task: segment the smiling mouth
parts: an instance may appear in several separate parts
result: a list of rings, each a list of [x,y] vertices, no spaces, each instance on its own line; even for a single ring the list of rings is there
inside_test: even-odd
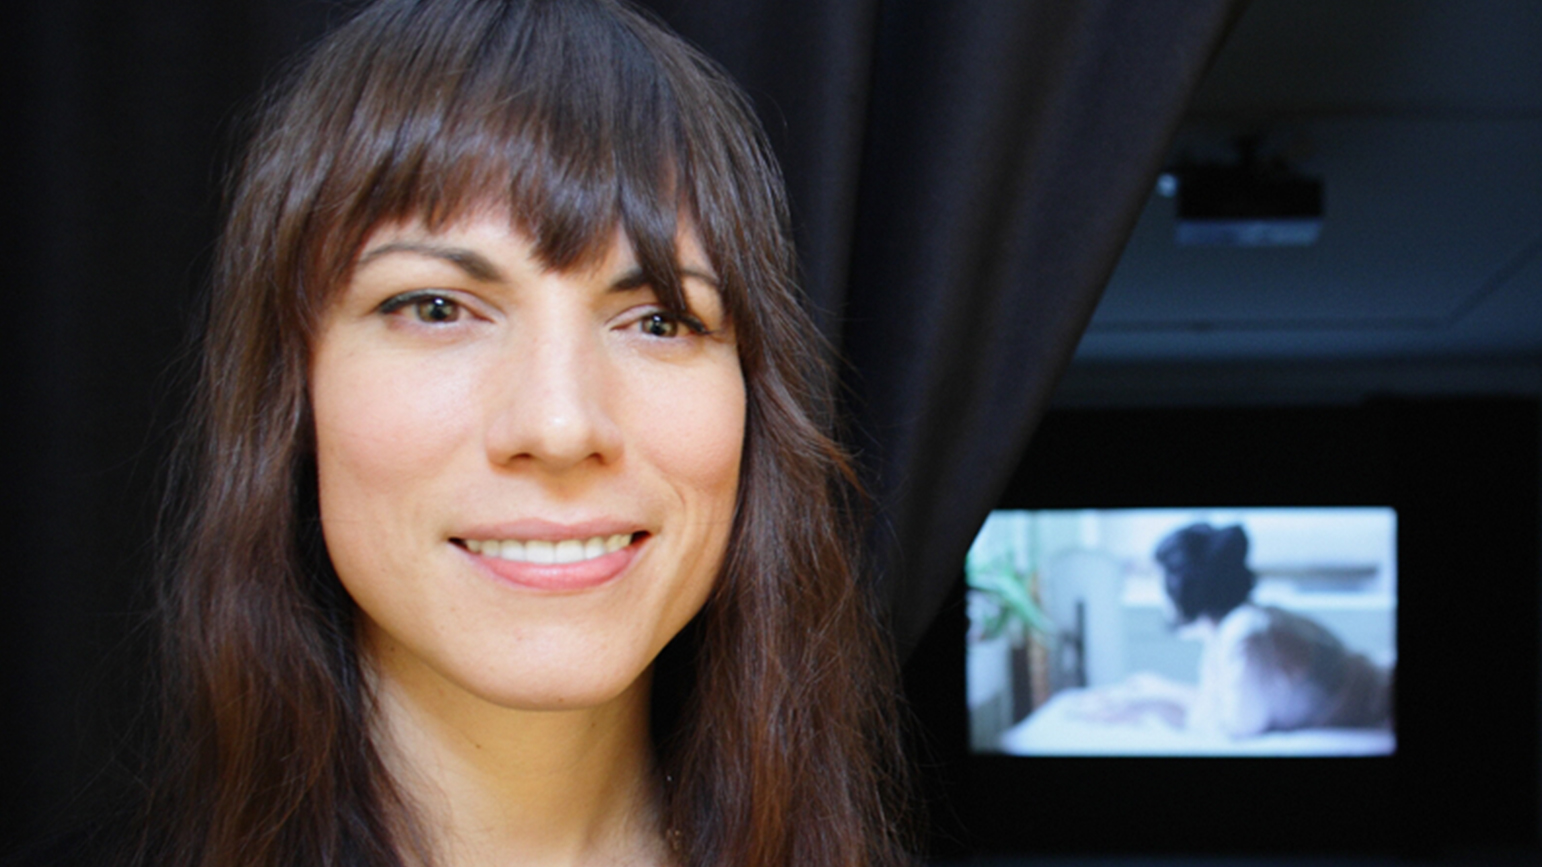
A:
[[[473,553],[515,562],[561,565],[581,562],[598,558],[625,548],[643,533],[623,533],[582,539],[546,540],[520,540],[516,539],[498,540],[456,539],[452,541]]]

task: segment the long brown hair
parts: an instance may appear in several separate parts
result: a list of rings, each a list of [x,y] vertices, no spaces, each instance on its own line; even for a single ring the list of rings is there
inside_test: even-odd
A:
[[[674,249],[677,219],[692,218],[714,268],[736,336],[747,393],[747,430],[735,527],[714,593],[699,617],[661,656],[655,690],[655,738],[667,791],[666,821],[685,865],[888,865],[906,860],[900,837],[904,765],[894,736],[894,672],[854,563],[854,483],[847,459],[833,440],[830,378],[815,328],[798,302],[782,182],[757,123],[741,94],[713,64],[650,19],[614,0],[383,0],[333,33],[268,104],[235,181],[214,277],[199,383],[180,475],[186,514],[161,598],[167,678],[160,766],[140,858],[177,865],[399,864],[427,858],[409,814],[368,736],[371,704],[353,637],[355,610],[331,568],[319,530],[306,380],[312,329],[372,228],[416,216],[435,226],[487,205],[507,207],[545,265],[563,270],[591,262],[622,228],[665,305],[683,306]]]

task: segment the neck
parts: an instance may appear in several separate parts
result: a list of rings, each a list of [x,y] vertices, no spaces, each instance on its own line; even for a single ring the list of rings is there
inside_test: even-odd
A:
[[[661,823],[658,785],[648,733],[650,678],[645,674],[618,698],[597,707],[568,710],[528,710],[500,707],[428,677],[394,672],[375,676],[377,739],[386,767],[409,805],[435,864],[441,867],[477,867],[496,864],[566,865],[609,864],[661,865],[669,862]]]
[[[1208,615],[1201,615],[1193,620],[1177,628],[1176,632],[1179,637],[1191,640],[1208,640],[1214,635],[1216,628],[1216,621]]]

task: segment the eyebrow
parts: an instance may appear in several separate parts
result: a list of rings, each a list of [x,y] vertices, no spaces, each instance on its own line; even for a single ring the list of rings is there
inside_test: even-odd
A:
[[[450,263],[461,270],[474,280],[487,283],[504,281],[504,275],[490,260],[471,249],[411,241],[394,241],[371,249],[362,255],[355,267],[361,268],[382,257],[396,253],[411,253],[441,260]]]

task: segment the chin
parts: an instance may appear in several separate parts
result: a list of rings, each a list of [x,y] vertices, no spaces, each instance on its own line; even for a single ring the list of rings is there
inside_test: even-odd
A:
[[[599,708],[635,694],[647,695],[652,657],[639,654],[623,654],[618,658],[596,657],[591,648],[562,650],[555,648],[538,656],[509,654],[502,666],[469,666],[457,676],[447,673],[461,690],[487,703],[512,710],[549,711]]]

